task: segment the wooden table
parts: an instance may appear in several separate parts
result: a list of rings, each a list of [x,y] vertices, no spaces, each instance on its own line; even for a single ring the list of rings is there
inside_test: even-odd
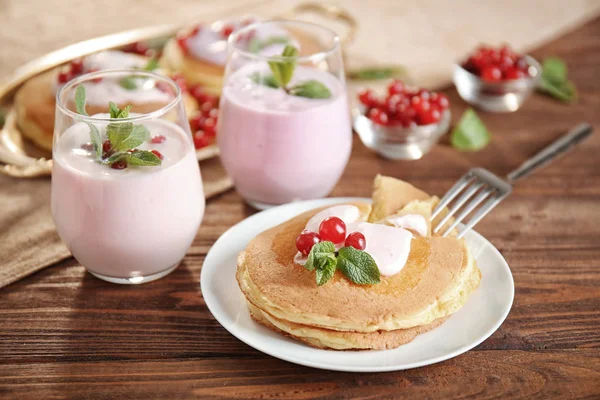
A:
[[[502,253],[513,270],[516,287],[515,303],[509,317],[495,334],[472,351],[442,363],[413,370],[373,374],[335,373],[297,366],[260,353],[234,338],[214,320],[204,303],[199,288],[199,275],[205,255],[213,243],[227,228],[253,213],[232,191],[209,202],[201,229],[183,265],[163,280],[135,287],[118,286],[95,279],[73,260],[68,260],[0,291],[0,398],[113,398],[254,397],[310,398],[317,397],[355,398],[368,397],[447,398],[600,398],[600,132],[596,132],[582,147],[519,184],[509,198],[477,227]],[[568,61],[571,76],[581,92],[578,105],[567,106],[542,96],[533,96],[520,111],[510,115],[479,113],[494,136],[492,144],[479,153],[462,154],[443,144],[423,159],[415,162],[391,162],[374,156],[355,138],[351,162],[332,196],[370,196],[373,175],[380,173],[402,178],[429,192],[440,195],[471,166],[482,166],[503,175],[578,122],[587,121],[600,128],[600,18],[589,24],[534,53],[537,58],[555,54]],[[454,90],[448,90],[455,120],[466,107]]]

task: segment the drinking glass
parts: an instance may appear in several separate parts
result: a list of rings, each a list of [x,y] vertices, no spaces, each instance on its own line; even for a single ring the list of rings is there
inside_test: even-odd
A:
[[[350,115],[347,99],[343,63],[338,35],[327,28],[307,22],[291,21],[267,21],[250,25],[232,34],[228,41],[229,56],[225,72],[225,81],[221,97],[217,139],[223,164],[242,197],[252,206],[259,209],[294,201],[324,197],[334,188],[344,170],[350,156],[352,141]],[[273,84],[274,75],[270,65],[294,65],[291,81],[284,88]],[[298,95],[299,88],[315,81],[327,88],[330,97]],[[288,43],[298,50],[297,56],[282,56],[282,51]]]
[[[201,176],[179,87],[171,79],[154,73],[137,70],[108,70],[86,74],[65,84],[57,94],[54,135],[51,201],[52,214],[59,234],[75,258],[93,275],[109,282],[125,284],[138,284],[161,278],[176,268],[194,239],[203,216],[205,205]],[[139,150],[153,151],[162,161],[158,166],[136,166],[135,158],[144,153]],[[79,86],[84,86],[88,95],[87,116],[76,112],[75,95]],[[129,118],[110,118],[108,101],[113,101],[121,109],[132,104]],[[123,140],[133,131],[137,133],[146,131],[137,146]],[[92,135],[96,129],[99,134],[101,150],[97,153]],[[123,87],[123,79],[135,84],[135,93]],[[112,134],[109,141],[107,131]]]

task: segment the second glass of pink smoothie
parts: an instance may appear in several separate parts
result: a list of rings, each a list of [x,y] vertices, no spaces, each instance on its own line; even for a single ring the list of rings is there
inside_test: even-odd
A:
[[[311,23],[292,21],[269,21],[251,25],[232,34],[229,39],[229,57],[221,100],[217,139],[223,164],[242,197],[253,207],[261,209],[290,202],[327,196],[337,183],[348,161],[352,145],[352,134],[339,37],[331,30]],[[284,55],[284,48],[290,51],[293,46],[294,53]],[[283,78],[277,73],[279,66],[283,67]]]

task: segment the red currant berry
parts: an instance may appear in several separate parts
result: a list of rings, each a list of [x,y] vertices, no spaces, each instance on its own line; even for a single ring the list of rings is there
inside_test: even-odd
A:
[[[382,125],[387,125],[389,118],[387,114],[382,110],[377,108],[374,108],[368,111],[368,118],[372,120],[374,123]]]
[[[216,121],[218,117],[219,110],[218,108],[214,108],[210,110],[207,116],[208,118],[212,118]]]
[[[184,54],[188,54],[188,47],[187,43],[188,37],[186,36],[181,36],[181,35],[176,38],[177,43]]]
[[[430,102],[433,104],[437,105],[442,110],[448,109],[449,107],[449,101],[446,95],[441,93],[432,93],[430,98]]]
[[[160,160],[163,160],[164,158],[162,154],[157,150],[151,150],[151,152],[157,156]]]
[[[201,130],[197,130],[199,131],[196,131],[193,138],[194,140],[194,145],[196,149],[200,149],[208,146],[212,143],[211,142],[210,138]]]
[[[481,72],[481,78],[486,81],[491,82],[495,82],[500,81],[502,77],[502,74],[501,69],[495,66],[488,66],[484,68],[483,68]]]
[[[117,161],[111,164],[111,168],[121,170],[127,168],[127,166],[128,166],[126,162],[122,160],[118,161]]]
[[[364,105],[367,107],[373,107],[377,105],[378,103],[378,99],[376,94],[370,89],[365,89],[359,93],[359,101]]]
[[[321,241],[319,234],[308,230],[304,230],[296,239],[296,247],[298,251],[304,255],[308,255],[310,252],[313,246]]]
[[[431,94],[430,92],[424,89],[421,89],[418,94],[420,98],[424,101],[429,101]]]
[[[216,120],[212,118],[206,118],[204,121],[202,128],[207,136],[211,137],[215,136],[216,130]]]
[[[225,25],[221,30],[221,35],[226,38],[227,38],[234,32],[235,28],[231,25]]]
[[[80,59],[76,59],[76,60],[71,61],[70,66],[70,70],[72,74],[77,75],[83,73],[84,68],[83,63],[84,62]]]
[[[103,143],[103,152],[110,152],[112,150],[112,146],[109,140],[105,140]]]
[[[199,113],[194,114],[189,120],[190,127],[193,132],[197,131],[202,128],[203,123],[205,118],[202,114],[203,113],[197,112]]]
[[[207,116],[211,110],[215,107],[215,104],[212,102],[214,101],[206,101],[200,105],[200,111],[201,111],[203,115]]]
[[[418,113],[416,114],[421,114],[425,112],[430,109],[431,106],[428,100],[425,100],[419,96],[413,96],[411,100],[411,104],[413,109]]]
[[[396,94],[387,97],[385,101],[385,109],[388,114],[388,115],[395,114],[396,112],[397,107],[400,102],[402,98],[400,95]]]
[[[63,84],[68,82],[69,81],[73,78],[73,76],[70,71],[66,70],[68,71],[61,71],[59,72],[57,80],[58,80],[59,84]]]
[[[398,80],[394,80],[388,87],[388,91],[389,95],[399,94],[404,92],[405,88],[405,86],[403,82]]]
[[[339,217],[332,216],[324,219],[321,223],[319,227],[319,235],[323,241],[330,241],[334,243],[334,244],[341,243],[345,240],[346,236],[346,226],[344,222]]]
[[[441,113],[437,106],[432,106],[432,107],[423,113],[419,114],[419,121],[421,125],[427,125],[437,123],[441,118]]]
[[[151,142],[151,143],[155,144],[159,144],[163,143],[166,139],[166,137],[162,135],[156,135],[152,137]]]
[[[364,250],[366,247],[366,240],[364,235],[360,232],[354,232],[349,234],[345,241],[345,246],[348,247],[353,247],[358,250]]]
[[[513,80],[520,79],[526,77],[526,73],[514,67],[509,69],[504,72],[503,77],[508,80]]]

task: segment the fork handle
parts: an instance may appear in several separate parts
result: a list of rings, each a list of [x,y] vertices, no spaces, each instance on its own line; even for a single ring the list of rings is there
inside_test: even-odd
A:
[[[508,174],[507,178],[510,184],[522,178],[527,176],[534,171],[550,162],[550,161],[563,154],[590,135],[594,129],[590,124],[582,123],[572,129],[539,152],[534,156],[523,163],[520,167]]]

